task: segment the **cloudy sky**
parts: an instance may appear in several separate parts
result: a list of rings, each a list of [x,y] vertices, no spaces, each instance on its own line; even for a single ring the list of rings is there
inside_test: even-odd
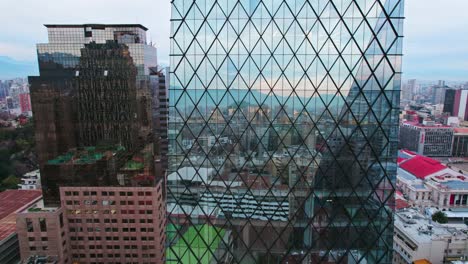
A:
[[[170,0],[30,0],[3,0],[2,4],[0,36],[0,78],[10,78],[19,71],[24,75],[37,73],[35,43],[47,42],[47,33],[43,24],[78,23],[140,23],[149,28],[149,37],[158,47],[159,62],[164,65],[168,64],[170,24]],[[428,80],[444,79],[458,81],[468,81],[468,19],[466,13],[468,9],[468,0],[406,0],[406,9],[404,57],[404,79],[413,78]]]

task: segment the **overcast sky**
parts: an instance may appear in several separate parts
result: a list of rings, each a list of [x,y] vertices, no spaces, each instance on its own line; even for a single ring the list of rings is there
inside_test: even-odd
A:
[[[47,33],[43,24],[64,23],[139,23],[149,28],[149,38],[157,45],[160,64],[168,65],[170,22],[170,0],[165,0],[1,0],[2,11],[0,15],[0,56],[7,56],[14,60],[21,61],[36,65],[35,43],[47,42]],[[468,81],[468,16],[466,12],[468,8],[468,0],[406,0],[405,38],[403,67],[405,79],[412,78],[431,80],[443,79],[450,80]]]

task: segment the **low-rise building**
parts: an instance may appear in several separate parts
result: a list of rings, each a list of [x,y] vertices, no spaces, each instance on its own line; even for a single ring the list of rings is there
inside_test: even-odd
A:
[[[45,207],[42,200],[33,205],[17,215],[17,225],[21,254],[21,259],[25,264],[32,258],[38,257],[57,264],[80,263],[129,263],[152,263],[157,264],[164,263],[165,221],[166,210],[162,194],[161,181],[154,187],[60,187],[61,207]]]
[[[398,264],[411,264],[418,260],[426,259],[431,263],[449,263],[455,260],[467,260],[468,252],[468,240],[467,229],[464,230],[446,226],[434,222],[429,218],[420,213],[415,209],[405,209],[395,213],[394,252],[394,259],[393,263]]]
[[[20,259],[18,237],[16,231],[16,214],[40,199],[41,195],[41,192],[36,190],[7,190],[0,193],[0,263],[5,264],[16,264]]]
[[[66,228],[64,224],[64,218],[63,209],[56,207],[45,207],[42,199],[34,204],[32,206],[17,214],[17,224],[16,226],[20,244],[21,260],[24,262],[32,256],[36,256],[49,259],[58,264],[62,264],[71,263],[71,259],[68,256],[68,243],[66,233]]]
[[[40,174],[39,170],[34,170],[23,175],[23,177],[21,178],[21,182],[22,183],[18,184],[18,189],[27,190],[40,190],[41,188]]]
[[[452,156],[455,157],[468,157],[468,128],[455,128],[454,131],[454,140],[452,152]]]

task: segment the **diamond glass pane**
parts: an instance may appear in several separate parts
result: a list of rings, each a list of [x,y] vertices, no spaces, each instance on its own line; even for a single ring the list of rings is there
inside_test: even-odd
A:
[[[167,263],[391,263],[393,227],[392,212],[396,166],[398,111],[401,76],[401,47],[403,12],[403,0],[196,0],[172,0],[171,72],[169,134],[169,172],[167,178],[168,237],[166,255]]]

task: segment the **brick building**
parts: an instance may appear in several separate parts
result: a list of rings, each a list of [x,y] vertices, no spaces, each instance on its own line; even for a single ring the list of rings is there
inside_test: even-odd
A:
[[[44,207],[42,200],[17,215],[17,226],[23,262],[31,256],[41,256],[60,264],[75,263],[139,263],[155,264],[164,263],[164,253],[165,230],[165,207],[160,183],[153,187],[60,187],[61,207]]]

